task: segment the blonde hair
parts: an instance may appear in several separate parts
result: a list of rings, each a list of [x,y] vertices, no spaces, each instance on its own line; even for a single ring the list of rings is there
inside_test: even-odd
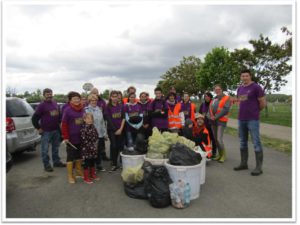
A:
[[[90,117],[93,121],[94,119],[93,114],[91,113],[84,113],[83,117],[84,121],[87,117]]]
[[[90,94],[88,97],[88,101],[90,102],[92,100],[98,100],[98,96],[95,94]]]

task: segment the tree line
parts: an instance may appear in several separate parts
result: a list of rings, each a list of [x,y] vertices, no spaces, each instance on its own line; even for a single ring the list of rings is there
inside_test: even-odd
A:
[[[273,43],[268,36],[266,37],[261,34],[257,40],[252,39],[248,41],[252,49],[244,48],[230,51],[223,46],[214,48],[206,54],[203,60],[195,56],[184,56],[182,60],[176,65],[168,69],[165,73],[161,75],[161,80],[158,81],[157,86],[161,87],[164,93],[168,93],[169,90],[173,85],[179,93],[185,91],[192,95],[197,95],[200,97],[207,91],[212,91],[215,84],[220,84],[229,94],[233,94],[240,83],[240,70],[249,68],[254,76],[254,81],[262,86],[266,94],[270,94],[274,91],[277,91],[288,82],[284,79],[292,70],[291,60],[292,54],[292,33],[286,27],[282,27],[281,31],[286,35],[286,39],[283,44]]]

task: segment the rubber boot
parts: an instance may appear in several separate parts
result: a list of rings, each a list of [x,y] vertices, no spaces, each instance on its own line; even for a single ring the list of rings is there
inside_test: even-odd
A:
[[[261,151],[259,152],[255,152],[256,163],[256,167],[251,173],[252,176],[257,176],[263,173],[262,169],[263,157],[263,152]]]
[[[100,181],[99,180],[101,179],[96,175],[96,171],[95,167],[91,167],[90,170],[90,176],[92,180]]]
[[[92,184],[93,182],[94,181],[90,180],[89,173],[89,169],[87,168],[88,169],[84,169],[84,182],[88,184]]]
[[[235,171],[246,170],[248,169],[247,160],[248,162],[248,149],[240,149],[241,158],[241,162],[239,166],[235,167],[234,168]]]
[[[221,155],[220,159],[218,161],[219,163],[223,163],[224,162],[226,158],[226,154],[225,149],[224,149],[220,151],[220,155]]]
[[[221,156],[221,152],[219,151],[220,152],[216,155],[212,157],[213,162],[214,161],[216,161],[220,160]]]
[[[76,174],[76,178],[83,178],[82,165],[82,160],[76,160],[75,162]]]
[[[67,162],[67,167],[68,181],[70,184],[74,184],[75,183],[75,179],[73,173],[73,162]]]

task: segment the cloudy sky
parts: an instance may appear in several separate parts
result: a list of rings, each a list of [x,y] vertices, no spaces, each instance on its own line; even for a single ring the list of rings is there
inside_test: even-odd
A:
[[[130,84],[137,87],[138,92],[145,90],[152,93],[161,75],[171,67],[179,63],[183,56],[195,55],[202,58],[214,47],[223,46],[229,49],[249,47],[248,40],[258,38],[260,33],[270,37],[273,41],[282,42],[285,37],[280,30],[281,26],[286,26],[292,30],[292,5],[195,5],[162,3],[136,4],[110,4],[103,2],[83,3],[73,2],[66,4],[21,5],[5,4],[4,15],[6,68],[5,72],[6,86],[14,87],[18,93],[51,87],[55,93],[66,93],[72,90],[82,92],[82,84],[89,81],[101,90],[108,89],[125,90]],[[281,93],[292,94],[292,77],[288,76],[288,85],[282,89]]]

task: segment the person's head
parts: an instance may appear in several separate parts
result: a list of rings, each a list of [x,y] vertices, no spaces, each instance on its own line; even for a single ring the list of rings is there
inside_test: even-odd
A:
[[[81,97],[79,93],[77,92],[72,91],[68,93],[68,99],[71,105],[72,104],[77,106],[81,104]]]
[[[97,106],[98,96],[95,94],[90,94],[88,97],[88,101],[91,106],[96,107]]]
[[[99,90],[97,88],[93,88],[90,92],[90,94],[94,94],[98,96],[99,94]]]
[[[91,113],[86,113],[83,115],[83,119],[85,123],[89,125],[92,124],[93,124],[93,114]]]
[[[185,103],[189,102],[190,98],[189,94],[186,92],[184,92],[183,96],[183,100]]]
[[[128,98],[128,102],[133,103],[131,104],[135,103],[136,95],[135,93],[129,93]]]
[[[157,87],[157,89],[156,87],[154,91],[156,99],[161,99],[162,95],[162,89],[159,87]]]
[[[169,93],[167,99],[171,102],[175,102],[176,95],[174,94],[176,93],[171,93],[173,92]]]
[[[130,86],[131,87],[128,87],[127,91],[128,97],[130,93],[136,93],[136,88],[134,86]]]
[[[148,94],[145,92],[141,92],[139,96],[141,102],[143,102],[143,103],[147,101],[148,99]]]
[[[118,104],[119,100],[118,96],[119,92],[114,90],[110,92],[109,103],[111,106],[113,104],[114,105]]]
[[[118,102],[121,103],[123,100],[123,95],[121,91],[116,91],[117,93],[118,98]]]
[[[242,70],[240,74],[240,79],[243,83],[247,84],[251,82],[252,80],[252,75],[250,70],[246,69],[244,70]]]
[[[176,95],[176,88],[173,86],[172,86],[169,91],[171,93],[175,93]]]
[[[82,105],[86,105],[86,104],[88,100],[87,99],[87,95],[83,94],[81,96],[81,101]]]
[[[223,91],[223,89],[221,85],[220,84],[216,84],[214,87],[214,91],[217,96],[218,96],[222,95]]]
[[[204,125],[204,116],[202,114],[198,113],[196,113],[195,116],[195,120],[198,126],[200,127]]]
[[[47,88],[46,87],[43,91],[43,95],[45,99],[45,101],[51,101],[53,97],[53,91],[51,89]]]
[[[205,102],[210,103],[210,101],[211,101],[213,97],[211,93],[210,92],[206,92],[204,96],[204,98]]]

